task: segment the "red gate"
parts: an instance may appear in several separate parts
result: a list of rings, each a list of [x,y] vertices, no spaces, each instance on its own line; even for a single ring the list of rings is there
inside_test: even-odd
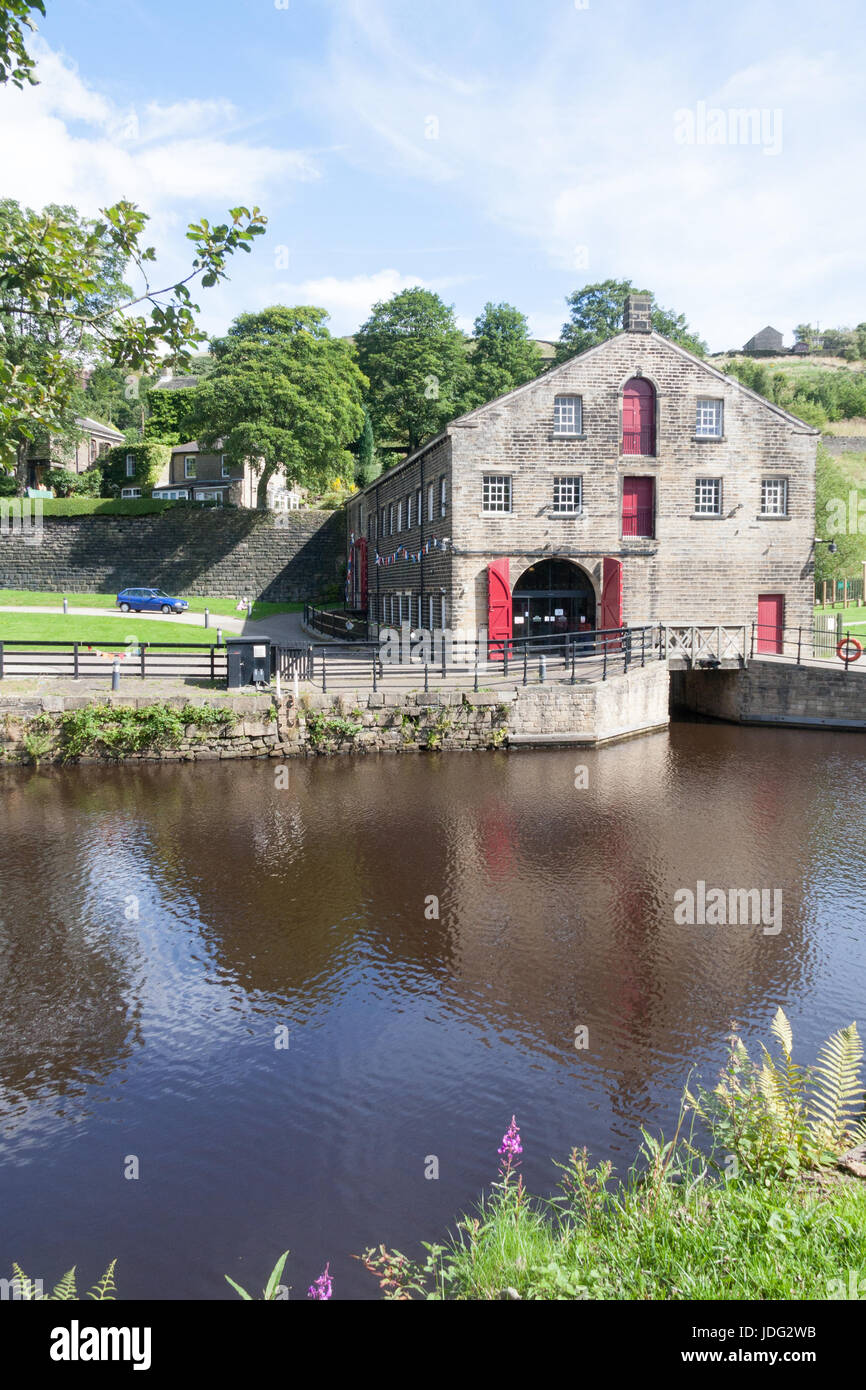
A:
[[[512,635],[512,599],[510,583],[510,569],[508,556],[491,562],[488,567],[488,658],[501,660],[510,650]]]
[[[758,613],[756,633],[757,641],[757,651],[774,654],[783,654],[784,624],[784,594],[765,594],[758,597]]]

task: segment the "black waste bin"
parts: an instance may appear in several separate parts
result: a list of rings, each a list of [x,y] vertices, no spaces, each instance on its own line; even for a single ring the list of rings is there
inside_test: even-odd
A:
[[[229,638],[226,642],[227,668],[228,673],[227,684],[228,689],[239,688],[249,685],[263,685],[269,683],[271,666],[270,640],[266,638]]]

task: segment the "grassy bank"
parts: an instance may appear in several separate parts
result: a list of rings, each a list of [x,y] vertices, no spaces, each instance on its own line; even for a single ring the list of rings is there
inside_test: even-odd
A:
[[[383,1247],[365,1252],[364,1261],[388,1299],[489,1299],[822,1300],[866,1296],[866,1164],[842,1156],[852,1143],[866,1140],[859,1073],[862,1051],[854,1024],[828,1039],[811,1071],[793,1063],[790,1029],[780,1010],[773,1025],[780,1057],[764,1049],[758,1064],[750,1061],[740,1040],[733,1038],[729,1062],[715,1091],[686,1095],[676,1136],[668,1144],[647,1134],[637,1163],[623,1183],[613,1184],[611,1164],[591,1165],[585,1151],[574,1150],[562,1168],[558,1191],[552,1199],[530,1197],[519,1175],[522,1140],[514,1120],[501,1143],[499,1177],[474,1211],[457,1222],[455,1232],[418,1262]]]
[[[48,592],[11,589],[0,589],[0,606],[61,607],[64,595],[71,607],[116,609],[116,593],[60,592]],[[186,598],[189,604],[189,611],[203,613],[206,607],[214,615],[246,617],[245,610],[238,612],[237,607],[238,600],[233,598],[191,596],[185,593],[173,596]],[[255,600],[253,604],[252,620],[256,621],[276,614],[303,611],[303,602],[278,603]]]
[[[16,642],[48,641],[53,642],[104,642],[121,651],[131,637],[140,642],[156,642],[197,644],[214,644],[218,633],[214,626],[207,629],[174,621],[169,616],[143,620],[132,613],[104,617],[76,614],[32,614],[0,612],[0,642],[13,649]]]

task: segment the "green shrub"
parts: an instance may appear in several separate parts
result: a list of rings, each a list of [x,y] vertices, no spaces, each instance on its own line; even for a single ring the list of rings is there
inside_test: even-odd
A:
[[[149,492],[167,470],[171,456],[171,450],[167,445],[152,440],[133,444],[124,444],[111,449],[103,456],[102,467],[104,481],[103,496],[118,496],[123,487],[138,487]],[[127,459],[132,459],[134,466],[132,476],[127,471]]]

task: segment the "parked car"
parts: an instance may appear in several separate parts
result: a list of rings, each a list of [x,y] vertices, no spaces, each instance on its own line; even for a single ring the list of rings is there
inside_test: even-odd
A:
[[[156,588],[128,588],[118,593],[116,603],[122,612],[136,611],[136,612],[159,611],[165,613],[179,613],[187,610],[189,606],[187,601],[167,595],[163,590]]]

